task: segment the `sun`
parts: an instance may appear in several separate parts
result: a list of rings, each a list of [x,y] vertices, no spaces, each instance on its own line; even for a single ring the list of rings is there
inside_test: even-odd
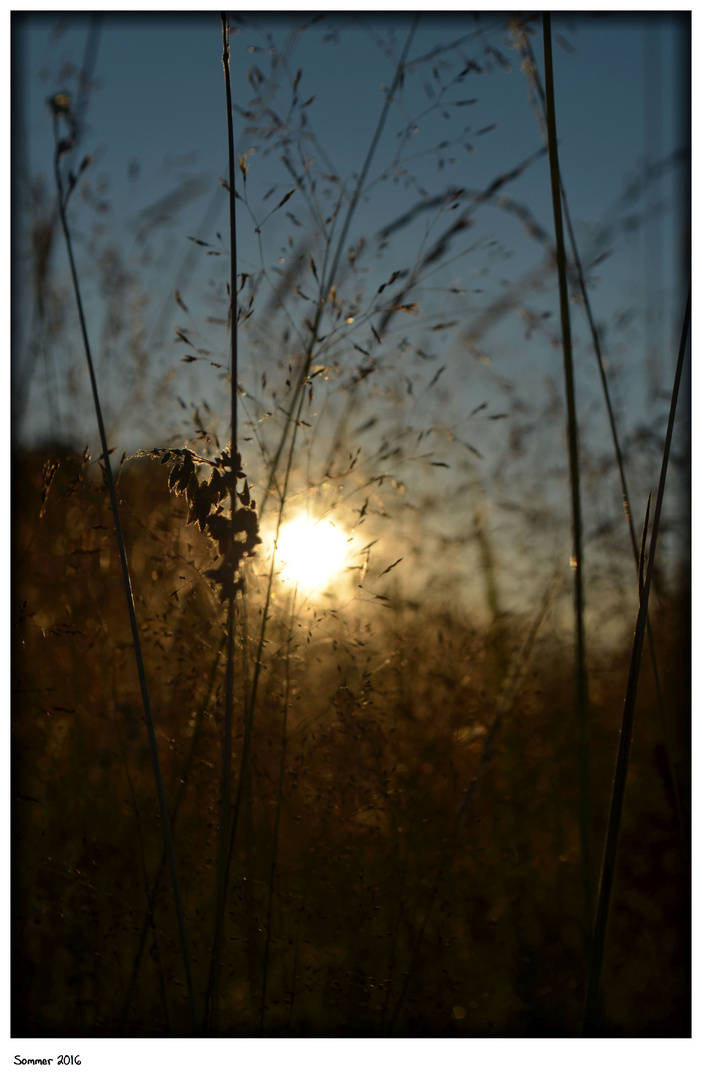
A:
[[[304,593],[327,591],[333,586],[344,569],[348,553],[349,537],[343,529],[327,518],[316,521],[304,513],[282,524],[278,539],[276,560],[281,579],[289,585],[296,585]]]

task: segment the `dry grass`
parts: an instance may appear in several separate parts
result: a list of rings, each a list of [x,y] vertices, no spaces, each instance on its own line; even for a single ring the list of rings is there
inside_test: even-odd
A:
[[[309,642],[298,629],[287,660],[285,627],[269,641],[251,753],[251,797],[232,865],[220,1017],[225,1033],[258,1033],[272,847],[277,843],[264,1032],[273,1035],[380,1035],[410,969],[412,973],[393,1034],[575,1034],[584,993],[576,751],[571,734],[572,692],[568,655],[548,622],[509,709],[489,768],[456,834],[451,835],[496,712],[490,636],[445,612],[425,613],[420,627],[412,610],[383,610],[355,623],[327,617]],[[16,520],[17,578],[25,604],[17,630],[15,686],[23,720],[14,737],[17,1034],[180,1035],[190,1026],[166,878],[161,876],[154,904],[155,937],[150,937],[132,988],[133,963],[147,917],[145,873],[153,887],[163,854],[128,640],[113,631],[121,612],[107,501],[101,483],[62,496],[60,468],[44,519],[38,520],[42,457],[34,456],[15,480],[25,496]],[[206,543],[178,523],[178,508],[159,485],[159,467],[140,464],[124,471],[120,485],[153,704],[173,823],[196,985],[206,988],[216,877],[222,663],[212,684],[222,633],[212,616],[219,606],[202,572]],[[686,863],[681,851],[652,691],[645,677],[631,767],[603,998],[612,1033],[685,1033]],[[605,655],[592,670],[595,836],[602,842],[627,655]],[[673,686],[683,682],[672,622],[664,669]],[[520,647],[529,628],[509,620],[501,631],[508,655]],[[238,693],[233,767],[240,761],[243,701]],[[416,942],[440,870],[441,882],[419,950]],[[286,766],[280,792],[281,735],[287,698]]]
[[[579,1035],[588,975],[588,836],[596,863],[603,848],[639,587],[618,485],[634,498],[659,466],[662,431],[654,422],[626,442],[600,362],[615,450],[591,433],[591,404],[575,419],[573,369],[567,362],[573,488],[576,551],[588,555],[575,604],[580,642],[575,670],[571,586],[563,572],[570,508],[563,469],[563,393],[547,380],[540,400],[484,364],[466,415],[456,406],[448,331],[483,361],[492,331],[515,313],[550,347],[560,332],[541,314],[538,289],[555,267],[549,235],[508,191],[545,156],[541,148],[479,189],[424,191],[384,142],[392,98],[410,98],[414,25],[399,48],[390,88],[356,177],[332,177],[303,157],[311,127],[299,80],[272,52],[269,72],[252,67],[252,102],[234,102],[234,124],[249,121],[265,153],[282,161],[290,182],[261,197],[257,160],[238,159],[236,214],[248,215],[246,241],[194,238],[191,251],[231,256],[229,278],[238,282],[233,326],[226,271],[212,277],[210,325],[188,312],[185,265],[174,298],[190,325],[174,329],[186,366],[209,367],[218,399],[182,402],[180,431],[173,431],[168,378],[149,396],[145,336],[137,316],[114,327],[114,348],[128,333],[136,399],[162,403],[160,449],[122,459],[111,491],[111,470],[62,444],[20,453],[13,460],[13,832],[14,1035],[188,1035],[203,1015],[207,1034],[282,1036]],[[663,534],[664,559],[655,584],[656,669],[643,664],[621,831],[607,950],[601,958],[602,1028],[608,1035],[689,1034],[689,865],[681,829],[689,816],[688,585],[666,546],[677,533],[673,522]],[[458,252],[498,258],[474,239],[473,219],[488,212],[518,219],[545,261],[475,313],[447,287],[432,293],[437,271],[450,272]],[[303,507],[334,520],[352,536],[342,585],[307,597],[279,579],[272,542],[285,520]],[[143,723],[144,700],[125,617],[115,530],[123,536],[167,813],[159,812]],[[437,117],[466,79],[461,50],[495,62],[490,29],[447,46],[427,113]],[[411,206],[369,241],[361,241],[362,202],[394,174],[416,189]],[[139,290],[114,252],[101,252],[112,300]],[[286,272],[278,272],[267,245],[276,221],[290,211],[295,232],[286,245]],[[227,332],[233,373],[243,341],[245,363],[232,380],[208,336],[213,325]],[[290,108],[273,123],[263,91],[284,73]],[[42,312],[63,307],[43,261],[37,279]],[[410,263],[391,267],[386,248],[415,240]],[[256,268],[237,271],[236,248],[254,239]],[[530,60],[530,24],[511,24],[512,41]],[[170,883],[161,827],[166,816],[174,839]],[[192,968],[193,1003],[184,985],[183,952]],[[577,252],[581,300],[592,304]],[[182,895],[182,926],[172,899],[175,880]],[[553,203],[566,195],[556,165]],[[558,261],[566,284],[565,238],[561,235]],[[588,730],[577,733],[575,701]]]

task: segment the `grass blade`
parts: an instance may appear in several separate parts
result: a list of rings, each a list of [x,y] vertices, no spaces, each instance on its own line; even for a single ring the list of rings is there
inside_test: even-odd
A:
[[[128,611],[153,771],[156,787],[165,846],[167,850],[181,945],[186,972],[193,1027],[199,1033],[199,1020],[174,851],[153,722],[125,545],[121,524],[107,438],[84,314],[80,289],[66,214],[68,196],[64,196],[60,165],[61,155],[72,146],[72,138],[59,139],[58,120],[64,109],[64,102],[58,107],[54,106],[55,151],[54,162],[55,177],[59,200],[59,211],[66,245],[93,397],[101,444],[104,473],[107,482],[119,553],[125,595]]]
[[[217,873],[217,894],[210,974],[205,1011],[205,1027],[210,1030],[216,1021],[219,981],[221,943],[228,878],[228,847],[231,782],[233,704],[235,673],[236,596],[234,590],[228,597],[227,624],[227,645],[225,683],[225,703],[223,724],[219,835],[219,851]],[[230,401],[231,442],[232,452],[235,457],[238,450],[237,405],[238,374],[236,201],[229,33],[229,19],[227,13],[221,13],[223,51],[222,56],[225,83],[227,118],[230,245],[230,373],[231,396]],[[234,547],[236,499],[236,485],[232,486],[229,528],[230,546]]]
[[[636,703],[638,685],[656,548],[677,403],[687,342],[690,319],[690,295],[688,294],[673,389],[650,543],[646,576],[640,600],[632,650],[607,830],[592,938],[592,947],[585,1004],[583,1034],[594,1035],[597,1026],[600,982],[607,924],[613,885]],[[644,564],[645,531],[640,556],[640,566]]]
[[[595,352],[619,475],[624,510],[632,548],[633,559],[638,572],[639,550],[624,463],[600,340],[590,300],[589,292],[571,218],[566,191],[561,177],[561,202],[575,269]],[[664,703],[651,623],[649,614],[647,629],[648,641],[655,687],[660,710],[664,741],[672,787],[672,801],[674,802],[683,849],[689,859],[689,843],[676,769],[673,765],[669,730],[664,721]],[[545,124],[546,98],[537,70],[529,38],[524,34],[519,34],[519,47],[527,62],[530,78],[543,111],[538,114],[540,123]]]
[[[590,822],[589,708],[585,651],[583,554],[577,415],[568,298],[567,266],[561,204],[561,181],[558,157],[550,14],[544,12],[543,19],[548,146],[556,242],[566,395],[572,518],[574,572],[574,598],[576,633],[576,697],[580,766],[580,830],[581,864],[586,927],[590,921],[592,900]]]

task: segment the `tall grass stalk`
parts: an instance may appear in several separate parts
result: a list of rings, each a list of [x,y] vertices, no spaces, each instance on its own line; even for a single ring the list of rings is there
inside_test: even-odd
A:
[[[232,733],[233,719],[235,667],[236,605],[237,599],[236,590],[230,590],[227,612],[227,643],[225,685],[225,701],[223,725],[219,836],[219,852],[217,868],[217,894],[211,963],[205,1018],[206,1028],[216,1021],[220,964],[221,942],[228,876],[228,846],[231,793]],[[221,13],[223,60],[227,116],[230,253],[230,416],[232,457],[235,461],[238,448],[237,409],[238,379],[238,331],[236,207],[234,142],[230,62],[230,31],[228,14]],[[229,528],[230,546],[233,550],[235,538],[236,483],[231,488],[231,503]]]
[[[230,869],[234,851],[239,821],[244,800],[250,796],[250,761],[253,720],[263,659],[265,635],[271,603],[275,572],[276,546],[280,531],[286,500],[292,462],[289,458],[277,521],[271,562],[267,577],[266,595],[261,616],[261,630],[259,636],[250,696],[246,704],[244,718],[244,733],[239,776],[226,846],[221,863],[222,869],[222,880],[219,892],[207,998],[209,1017],[216,1003],[218,970],[217,959],[220,950]]]
[[[598,1019],[600,983],[607,925],[615,873],[619,836],[622,817],[638,687],[657,541],[660,528],[661,513],[677,405],[689,330],[691,297],[688,295],[680,342],[654,514],[645,580],[641,594],[632,649],[607,829],[592,937],[592,945],[584,1012],[583,1034],[595,1035]],[[646,537],[645,530],[641,545],[640,566],[644,566]]]
[[[43,354],[45,358],[48,394],[50,383],[48,363],[49,349],[46,342],[47,328],[47,319],[44,302],[46,278],[60,214],[59,208],[53,208],[42,229],[42,255],[37,261],[36,271],[35,308],[32,319],[34,337],[29,342],[21,372],[13,373],[14,381],[11,408],[13,427],[17,428],[25,411],[38,357]],[[76,151],[79,147],[89,103],[89,98],[99,47],[102,25],[102,13],[93,13],[90,17],[87,36],[80,71],[77,98],[71,104],[71,121],[75,138],[66,149],[64,164],[70,166]],[[61,430],[55,389],[47,403],[49,415],[56,411],[57,431]],[[26,161],[13,169],[13,174],[23,175],[24,182],[29,183]]]
[[[578,730],[580,769],[580,807],[579,822],[581,853],[581,866],[586,926],[591,919],[592,901],[590,818],[589,706],[585,648],[583,551],[577,416],[568,295],[567,261],[565,248],[561,202],[561,181],[558,156],[550,13],[543,13],[543,19],[548,146],[555,231],[567,410],[574,569],[574,600],[576,635],[576,710]]]
[[[622,497],[635,566],[639,566],[640,550],[637,540],[623,457],[619,439],[599,337],[591,306],[568,206],[565,190],[561,188],[561,197],[576,271],[594,346],[613,443],[622,492]],[[647,636],[653,677],[658,703],[665,749],[672,786],[673,799],[683,850],[689,859],[689,838],[682,805],[677,771],[674,767],[670,743],[669,725],[666,721],[663,693],[660,678],[650,615],[647,611]]]
[[[639,548],[622,450],[607,377],[599,334],[595,320],[571,217],[566,190],[561,175],[560,180],[561,203],[579,287],[595,352],[621,487],[623,506],[631,543],[634,564],[638,569],[639,557]],[[682,804],[677,773],[673,765],[669,727],[665,722],[663,697],[651,623],[650,613],[648,617],[647,632],[652,671],[658,702],[679,830],[684,851],[689,858],[689,841]],[[530,41],[527,35],[515,28],[518,35],[520,49],[530,63],[528,69],[539,99],[542,112],[538,114],[540,123],[545,123],[546,109],[546,96],[540,80]]]
[[[176,822],[187,789],[187,784],[202,737],[204,719],[214,691],[220,660],[225,648],[225,641],[223,637],[220,647],[216,651],[202,703],[198,710],[193,733],[187,758],[180,775],[179,782],[170,817],[171,831],[175,831]],[[164,852],[153,880],[153,885],[147,894],[148,908],[143,924],[138,947],[134,959],[130,981],[122,1009],[120,1030],[124,1030],[128,1020],[130,1006],[136,986],[148,931],[152,923],[152,910],[160,885],[166,862],[166,852]]]
[[[69,187],[65,195],[60,167],[62,155],[72,148],[76,132],[70,114],[70,104],[62,94],[53,99],[55,147],[54,168],[61,222],[65,240],[71,275],[102,449],[102,463],[109,494],[116,535],[142,701],[152,766],[155,781],[165,845],[168,857],[182,953],[185,967],[193,1028],[198,1034],[200,1026],[174,850],[151,709],[145,670],[124,538],[122,530],[114,478],[94,366],[66,211],[67,204],[77,179],[69,172]],[[71,130],[70,136],[59,138],[59,117],[65,118]],[[90,162],[86,157],[80,171]]]

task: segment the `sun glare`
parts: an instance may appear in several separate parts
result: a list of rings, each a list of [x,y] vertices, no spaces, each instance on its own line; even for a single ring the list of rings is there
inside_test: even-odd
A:
[[[277,559],[281,579],[289,584],[296,584],[302,592],[324,591],[334,585],[336,580],[343,571],[348,551],[348,537],[344,530],[327,519],[315,522],[304,514],[282,525],[278,540]]]

